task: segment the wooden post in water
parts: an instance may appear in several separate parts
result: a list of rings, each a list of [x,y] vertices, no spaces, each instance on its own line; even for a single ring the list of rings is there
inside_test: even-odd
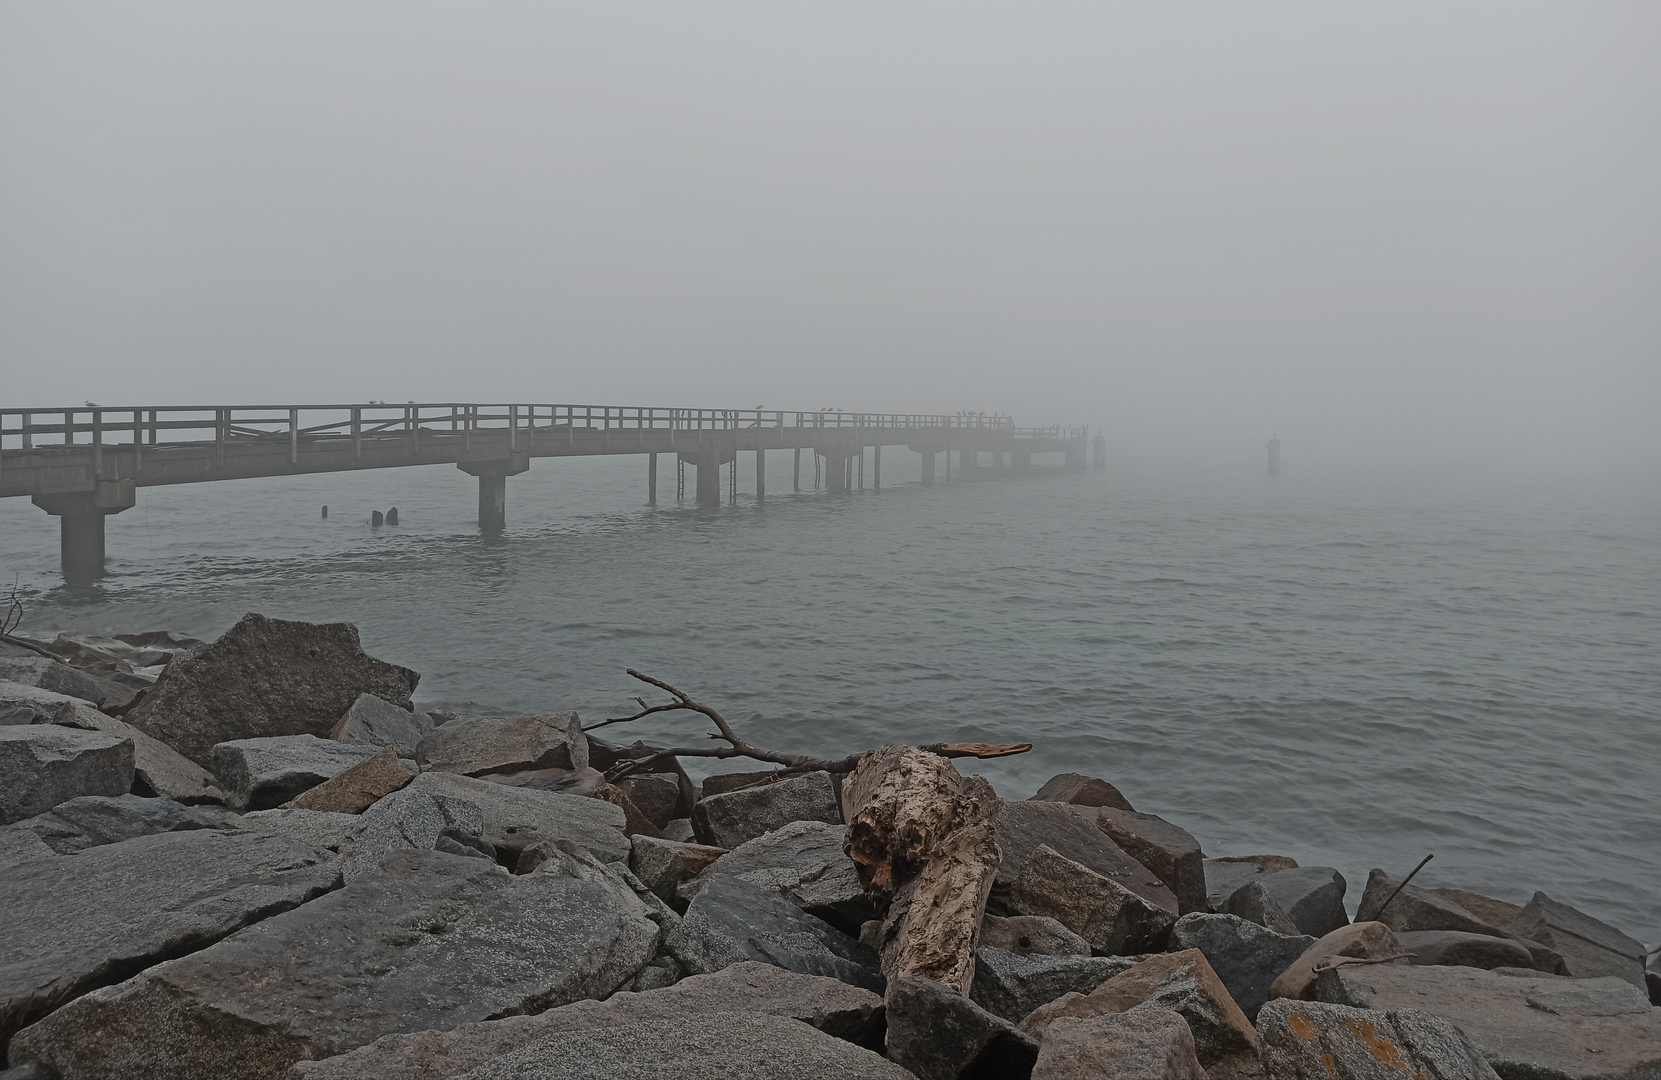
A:
[[[657,486],[658,456],[657,452],[648,454],[649,461],[648,474],[648,506],[655,507],[657,503],[656,490]]]

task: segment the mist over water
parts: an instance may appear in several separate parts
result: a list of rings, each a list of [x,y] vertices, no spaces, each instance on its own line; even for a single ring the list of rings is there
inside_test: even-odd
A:
[[[587,722],[631,711],[627,666],[661,677],[724,712],[754,743],[837,755],[892,741],[1032,741],[1031,755],[974,764],[1008,798],[1025,798],[1053,773],[1076,770],[1109,778],[1138,806],[1189,828],[1210,855],[1276,852],[1343,870],[1353,906],[1371,866],[1399,875],[1435,851],[1420,881],[1476,888],[1521,903],[1538,887],[1652,943],[1661,938],[1661,873],[1653,806],[1661,761],[1661,495],[1654,491],[1439,479],[1130,469],[920,486],[916,455],[889,450],[882,493],[790,498],[790,453],[770,454],[766,508],[750,501],[751,459],[740,462],[740,505],[709,512],[674,505],[673,466],[660,475],[660,509],[646,509],[644,465],[638,458],[545,460],[509,483],[507,535],[486,539],[474,527],[475,481],[447,467],[142,489],[137,507],[109,521],[110,577],[85,593],[57,585],[57,522],[17,499],[0,511],[0,568],[17,571],[28,592],[28,632],[170,628],[212,639],[244,613],[357,623],[369,652],[421,671],[420,701],[459,708],[534,711],[576,708]],[[665,717],[607,734],[686,743],[704,730],[692,717]],[[395,505],[403,524],[373,531],[369,511]]]

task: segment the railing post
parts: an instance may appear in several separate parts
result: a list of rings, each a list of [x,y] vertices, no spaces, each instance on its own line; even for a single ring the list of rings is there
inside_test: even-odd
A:
[[[299,410],[292,407],[289,411],[289,458],[291,466],[297,464],[298,450],[298,418]]]
[[[32,412],[23,412],[21,422],[21,433],[22,449],[27,450],[33,449]]]
[[[153,446],[157,445],[158,435],[158,410],[152,409],[149,415],[150,426],[149,435],[149,443]]]
[[[352,407],[351,412],[351,431],[354,461],[361,460],[362,438],[362,407]]]
[[[95,479],[102,479],[103,475],[102,464],[102,410],[93,410],[92,415],[92,436],[93,472]]]
[[[223,467],[224,461],[225,443],[227,435],[228,416],[229,410],[225,409],[215,409],[215,467]]]
[[[63,414],[64,420],[64,446],[73,445],[73,412],[66,412]]]
[[[135,478],[140,468],[142,461],[142,410],[134,409],[133,414],[133,432],[134,466]]]

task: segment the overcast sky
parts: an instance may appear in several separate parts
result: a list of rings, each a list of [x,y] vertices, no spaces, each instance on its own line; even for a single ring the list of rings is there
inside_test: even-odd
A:
[[[163,404],[405,399],[1011,412],[1021,421],[1102,424],[1120,455],[1260,459],[1262,440],[1278,431],[1291,461],[1617,464],[1656,476],[1661,429],[1661,4],[900,4],[44,3],[0,1],[0,405]]]

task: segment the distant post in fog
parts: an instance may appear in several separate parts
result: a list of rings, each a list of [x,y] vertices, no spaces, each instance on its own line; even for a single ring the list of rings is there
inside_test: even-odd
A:
[[[1280,472],[1280,441],[1277,434],[1267,442],[1267,463],[1268,475],[1276,478]]]

